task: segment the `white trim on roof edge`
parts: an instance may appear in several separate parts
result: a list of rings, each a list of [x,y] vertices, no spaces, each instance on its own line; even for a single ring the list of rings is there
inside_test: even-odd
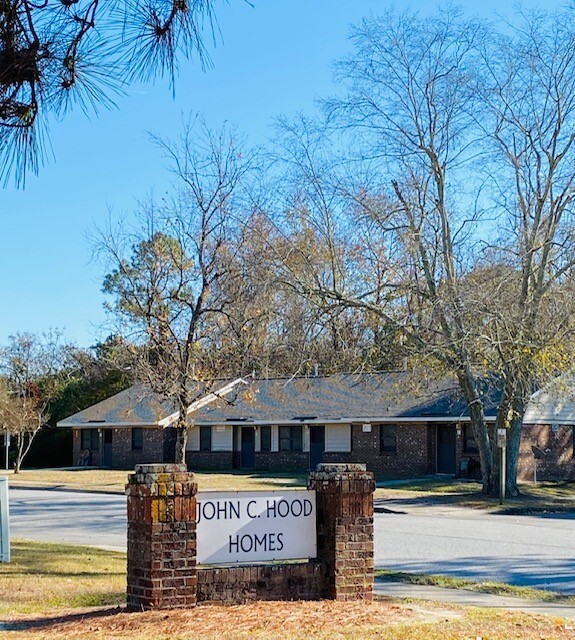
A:
[[[194,422],[190,427],[197,426],[251,426],[274,425],[296,425],[313,424],[326,425],[333,424],[392,423],[470,423],[470,417],[437,416],[429,417],[368,417],[354,416],[354,417],[314,419],[304,420],[279,420],[275,418],[271,420],[248,420],[244,419],[216,420],[211,421],[203,420]],[[166,418],[156,423],[135,423],[129,422],[123,423],[105,422],[101,421],[93,422],[58,424],[59,427],[83,429],[84,428],[128,428],[133,427],[156,428],[163,428]],[[488,415],[485,419],[488,423],[495,422],[496,418]],[[169,426],[169,422],[165,426]]]
[[[232,391],[234,387],[241,383],[246,385],[250,384],[247,381],[240,377],[214,392],[212,392],[203,397],[193,402],[187,407],[186,414],[188,415],[208,405],[226,395]],[[177,411],[157,422],[160,427],[168,427],[172,422],[176,421],[179,415],[179,411]]]

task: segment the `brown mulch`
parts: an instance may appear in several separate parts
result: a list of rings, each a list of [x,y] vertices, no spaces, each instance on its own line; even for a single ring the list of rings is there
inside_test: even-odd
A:
[[[241,638],[277,638],[334,637],[353,629],[380,627],[391,624],[404,623],[453,617],[453,612],[439,609],[431,604],[429,608],[416,605],[399,605],[387,600],[373,602],[338,603],[331,601],[295,602],[258,602],[246,605],[231,606],[205,605],[192,610],[172,611],[153,611],[130,613],[123,608],[63,612],[56,616],[19,616],[5,622],[4,629],[12,631],[11,637],[96,639],[111,638],[199,638],[206,639]]]
[[[129,613],[123,608],[58,611],[58,615],[14,616],[0,623],[0,637],[10,640],[68,640],[122,640],[126,639],[151,640],[305,640],[507,640],[516,638],[523,640],[575,640],[574,622],[546,617],[428,603],[379,599],[374,602],[259,602],[238,606],[202,606],[190,610]]]

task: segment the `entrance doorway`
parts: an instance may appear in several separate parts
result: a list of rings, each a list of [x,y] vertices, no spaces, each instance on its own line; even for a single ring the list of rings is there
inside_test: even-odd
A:
[[[112,467],[113,459],[113,429],[104,429],[103,432],[102,467]]]
[[[437,425],[437,473],[447,474],[451,474],[455,475],[456,469],[456,425]]]
[[[253,469],[255,462],[255,432],[254,427],[241,427],[241,459],[240,464],[242,469]]]
[[[310,442],[309,465],[311,470],[315,470],[318,464],[322,463],[325,450],[325,426],[312,425],[310,428]]]

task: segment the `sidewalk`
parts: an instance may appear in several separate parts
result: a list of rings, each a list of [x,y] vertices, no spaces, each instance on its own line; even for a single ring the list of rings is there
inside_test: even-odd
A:
[[[466,606],[472,606],[501,609],[513,611],[519,611],[532,614],[538,614],[575,620],[575,607],[541,601],[489,594],[460,589],[450,589],[432,586],[414,585],[405,583],[376,580],[374,586],[374,591],[377,595],[388,596],[396,598],[409,598],[450,603]]]

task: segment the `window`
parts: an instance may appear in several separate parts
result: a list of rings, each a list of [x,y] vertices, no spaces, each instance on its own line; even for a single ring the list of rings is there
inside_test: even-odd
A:
[[[92,451],[99,450],[99,431],[95,427],[90,429],[83,429],[81,432],[81,450],[88,450]]]
[[[271,426],[260,426],[260,451],[271,451]]]
[[[478,449],[471,425],[467,424],[463,426],[463,439],[464,437],[463,447],[464,453],[478,453]]]
[[[303,447],[302,426],[296,425],[298,426],[279,426],[279,451],[302,451]]]
[[[212,451],[212,428],[209,426],[200,426],[200,451]]]
[[[135,427],[137,428],[132,428],[131,433],[131,447],[133,451],[141,451],[143,448],[143,428],[139,427]]]
[[[388,424],[380,425],[380,453],[397,453],[396,425]]]

